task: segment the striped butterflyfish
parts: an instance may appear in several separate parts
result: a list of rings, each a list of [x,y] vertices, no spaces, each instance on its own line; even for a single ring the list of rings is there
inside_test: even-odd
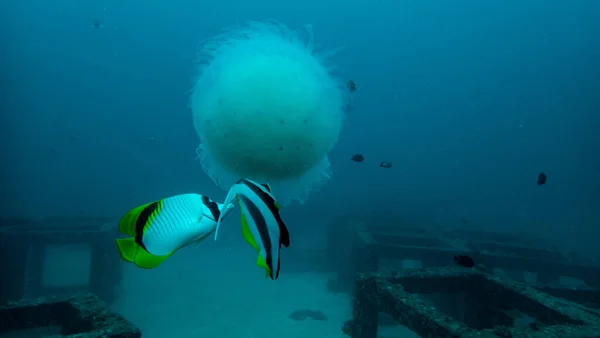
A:
[[[266,270],[266,276],[274,280],[278,278],[280,269],[280,251],[281,245],[289,247],[290,243],[290,239],[288,230],[281,218],[279,212],[280,208],[272,194],[269,185],[258,183],[247,179],[243,179],[231,187],[223,204],[229,205],[237,199],[241,212],[241,216],[242,234],[246,242],[258,252],[257,265]],[[215,240],[217,239],[218,231],[223,217],[219,217],[217,224],[217,228],[215,232]]]
[[[129,211],[121,219],[118,227],[120,232],[131,237],[117,239],[116,242],[118,250],[122,259],[128,262],[132,262],[139,267],[149,269],[155,268],[176,251],[185,246],[202,240],[211,234],[216,228],[216,221],[223,218],[233,209],[233,204],[220,204],[203,195],[195,194],[184,194],[167,198],[140,206]]]

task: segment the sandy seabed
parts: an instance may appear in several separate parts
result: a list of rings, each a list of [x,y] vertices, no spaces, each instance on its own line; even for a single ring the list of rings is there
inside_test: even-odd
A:
[[[246,248],[237,249],[192,247],[171,258],[156,270],[142,270],[129,265],[125,270],[124,281],[118,301],[114,305],[114,310],[120,313],[140,328],[144,338],[297,338],[345,338],[341,330],[344,321],[351,317],[350,296],[346,294],[335,294],[327,291],[326,284],[329,275],[313,273],[287,273],[283,260],[279,280],[265,280],[263,271],[255,265],[256,253]],[[308,319],[296,322],[288,317],[294,311],[304,309],[322,311],[329,318],[324,321]],[[380,337],[412,338],[417,336],[401,326],[380,328]]]
[[[350,317],[350,296],[343,294],[333,294],[326,290],[327,275],[312,273],[295,274],[286,272],[283,261],[279,280],[265,280],[263,271],[254,265],[256,254],[246,250],[233,250],[226,248],[189,248],[166,261],[164,265],[154,270],[142,270],[128,265],[125,271],[124,282],[119,294],[119,299],[114,305],[114,310],[120,313],[140,328],[145,338],[175,338],[210,337],[261,338],[304,337],[343,338],[341,328],[344,321]],[[313,320],[295,321],[288,317],[294,311],[303,309],[320,310],[329,317],[324,321]]]

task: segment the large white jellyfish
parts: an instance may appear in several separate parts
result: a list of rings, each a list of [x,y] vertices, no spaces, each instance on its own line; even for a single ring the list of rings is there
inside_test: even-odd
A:
[[[315,52],[313,48],[312,26],[305,26],[306,37],[302,38],[299,34],[276,22],[252,22],[235,28],[201,44],[200,53],[200,74],[193,89],[191,104],[195,128],[201,141],[198,152],[204,170],[220,187],[227,189],[242,177],[270,184],[276,196],[284,205],[294,200],[302,202],[307,198],[309,192],[319,187],[331,176],[328,154],[338,139],[343,123],[343,107],[347,93],[342,82],[332,74],[332,67],[325,66],[326,56]]]

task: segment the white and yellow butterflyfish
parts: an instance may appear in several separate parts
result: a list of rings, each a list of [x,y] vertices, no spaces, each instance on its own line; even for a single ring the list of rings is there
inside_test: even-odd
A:
[[[121,219],[118,227],[120,232],[131,237],[117,239],[116,242],[118,250],[122,259],[128,262],[133,262],[136,266],[147,269],[155,268],[176,251],[192,243],[201,241],[216,230],[217,220],[225,218],[233,208],[233,204],[220,204],[203,195],[195,194],[184,194],[167,198],[140,206],[129,211]]]

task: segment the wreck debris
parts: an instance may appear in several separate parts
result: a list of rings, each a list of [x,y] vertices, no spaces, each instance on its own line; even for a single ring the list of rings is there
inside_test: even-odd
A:
[[[32,298],[52,295],[57,296],[68,296],[76,293],[89,291],[97,295],[105,302],[112,303],[116,297],[117,288],[121,284],[122,274],[122,263],[117,259],[114,243],[116,225],[112,219],[88,217],[72,218],[53,217],[37,220],[0,218],[0,255],[12,258],[1,262],[0,269],[3,273],[0,276],[0,304],[4,304],[10,301],[17,301],[24,298]],[[44,281],[44,266],[49,246],[69,246],[71,245],[89,247],[90,256],[89,261],[89,275],[86,279],[88,285],[47,285]]]
[[[450,338],[513,337],[550,337],[573,338],[597,337],[600,330],[600,315],[577,304],[545,294],[522,283],[508,279],[501,279],[493,275],[472,269],[450,268],[431,268],[398,272],[381,272],[369,274],[358,274],[356,282],[353,303],[352,319],[344,324],[342,331],[351,338],[377,338],[379,312],[387,313],[397,321],[422,337]],[[509,310],[519,311],[535,319],[535,323],[527,326],[515,326],[514,320],[505,314]],[[442,301],[432,302],[430,296],[443,293],[449,297],[462,297],[462,306],[456,306],[457,302],[452,302],[450,306]]]
[[[464,255],[472,257],[480,269],[491,272],[498,269],[507,273],[513,279],[524,281],[524,272],[532,272],[536,277],[535,283],[540,286],[558,285],[562,275],[581,280],[592,289],[596,290],[600,289],[600,267],[592,262],[574,260],[548,245],[540,245],[540,241],[523,234],[508,234],[469,230],[444,230],[407,226],[367,225],[373,223],[386,224],[374,221],[356,228],[344,235],[331,231],[328,250],[332,252],[344,253],[346,257],[338,257],[334,263],[337,272],[337,276],[328,281],[328,289],[335,292],[348,292],[352,290],[355,273],[379,272],[387,268],[384,261],[394,261],[413,260],[420,261],[422,267],[442,267],[452,265],[452,257]]]
[[[141,338],[140,330],[124,318],[108,309],[107,305],[94,295],[90,293],[84,293],[73,297],[61,299],[53,297],[45,297],[25,300],[0,307],[0,335],[11,332],[53,326],[60,326],[60,337],[75,338]]]

